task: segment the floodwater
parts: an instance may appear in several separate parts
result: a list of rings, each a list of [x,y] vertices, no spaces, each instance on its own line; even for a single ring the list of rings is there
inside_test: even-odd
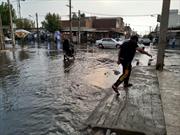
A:
[[[49,45],[47,46],[43,45],[39,47],[30,45],[29,46],[19,47],[15,50],[8,50],[0,52],[0,135],[79,135],[83,129],[85,121],[101,99],[105,96],[107,89],[111,87],[112,83],[116,80],[118,76],[114,74],[114,70],[120,70],[116,63],[118,53],[117,49],[98,49],[94,47],[85,46],[84,48],[77,47],[75,55],[76,59],[64,63],[63,58],[63,51],[58,51]],[[137,58],[141,56],[138,54]]]

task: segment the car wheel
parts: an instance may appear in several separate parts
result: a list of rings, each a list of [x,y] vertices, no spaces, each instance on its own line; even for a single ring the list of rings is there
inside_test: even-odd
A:
[[[116,48],[120,48],[120,45],[118,44],[117,43]]]
[[[101,44],[99,44],[98,47],[103,49],[105,47]]]

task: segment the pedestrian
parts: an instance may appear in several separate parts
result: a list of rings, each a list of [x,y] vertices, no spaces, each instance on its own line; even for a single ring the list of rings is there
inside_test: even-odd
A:
[[[118,60],[117,64],[122,64],[123,69],[123,73],[118,79],[112,86],[112,88],[117,94],[118,96],[119,94],[118,87],[123,81],[124,83],[124,88],[126,88],[131,86],[133,85],[129,83],[129,78],[131,73],[131,69],[132,69],[131,63],[135,55],[136,51],[136,50],[143,54],[145,54],[151,57],[152,57],[152,55],[142,49],[143,48],[138,47],[137,43],[138,41],[138,37],[136,36],[132,36],[129,41],[123,43],[120,47],[119,53],[118,56]]]
[[[57,49],[60,50],[61,48],[61,32],[60,31],[56,31],[54,35],[55,41],[57,45]]]
[[[74,49],[72,45],[70,44],[68,39],[64,39],[63,46],[64,55],[64,59],[65,61],[70,59],[67,57],[73,57],[74,59]]]
[[[172,48],[175,48],[175,43],[176,41],[175,36],[172,40]]]

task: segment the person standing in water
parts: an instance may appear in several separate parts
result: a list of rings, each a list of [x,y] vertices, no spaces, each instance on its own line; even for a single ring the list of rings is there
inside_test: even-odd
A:
[[[112,88],[117,94],[118,96],[119,94],[118,87],[123,81],[124,83],[124,88],[126,88],[131,86],[133,85],[129,83],[129,79],[131,72],[132,67],[131,63],[135,55],[136,51],[136,50],[143,54],[145,54],[151,57],[152,57],[152,55],[142,49],[143,48],[138,47],[137,43],[138,41],[138,37],[136,36],[132,36],[129,41],[123,43],[120,47],[119,53],[118,56],[118,60],[117,64],[122,64],[123,69],[123,73],[118,79],[112,86]]]

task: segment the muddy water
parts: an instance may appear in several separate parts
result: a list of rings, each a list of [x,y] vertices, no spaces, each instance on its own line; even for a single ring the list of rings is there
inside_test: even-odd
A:
[[[117,50],[107,51],[100,51],[95,48],[95,50],[91,49],[77,49],[76,54],[76,60],[74,61],[63,63],[63,55],[61,51],[53,50],[48,50],[45,48],[26,48],[22,49],[20,48],[13,51],[4,51],[0,53],[0,135],[39,135],[43,134],[60,135],[74,135],[79,134],[84,121],[105,94],[104,87],[111,87],[105,83],[106,79],[100,80],[103,78],[108,78],[106,74],[109,70],[110,66],[114,65],[113,59],[106,62],[102,61],[109,57],[107,53],[112,54]],[[100,76],[99,83],[95,80]]]
[[[116,80],[118,76],[114,74],[113,70],[119,70],[120,67],[116,66],[117,54],[117,50],[113,50],[106,49],[102,50],[90,47],[81,48],[77,48],[75,61],[65,62],[63,60],[63,53],[54,49],[48,50],[47,47],[38,48],[34,47],[27,47],[23,48],[19,48],[13,51],[12,50],[0,52],[0,135],[74,135],[79,135],[86,119],[94,108],[105,95],[107,88],[111,87],[112,83]]]

